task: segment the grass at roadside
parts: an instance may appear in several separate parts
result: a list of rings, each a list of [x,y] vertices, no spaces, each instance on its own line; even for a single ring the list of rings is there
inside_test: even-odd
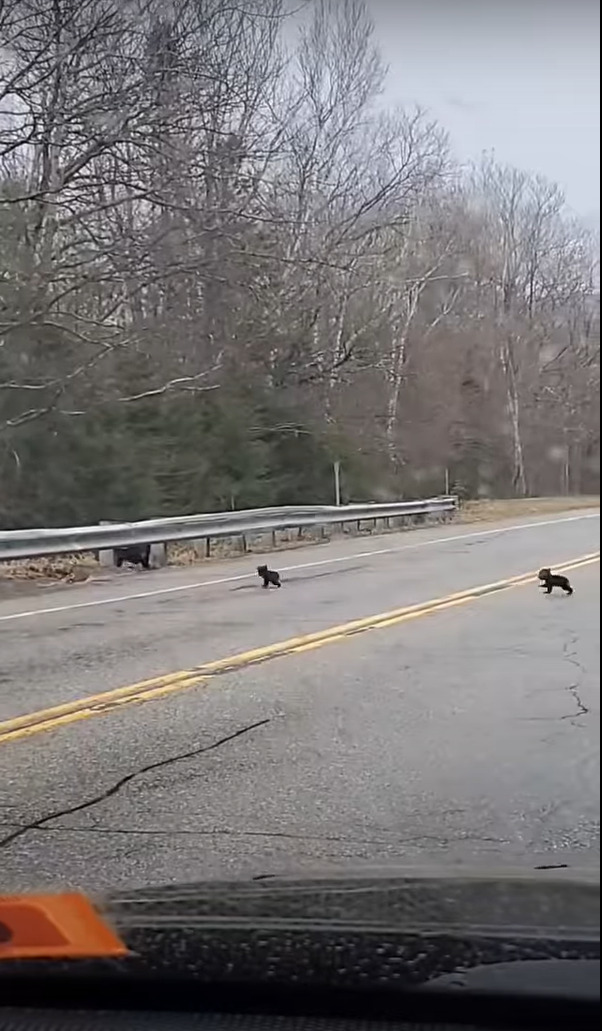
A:
[[[459,517],[460,522],[495,521],[514,518],[529,517],[578,509],[600,507],[600,496],[576,496],[568,497],[480,500],[466,502],[462,507]]]
[[[10,562],[0,563],[0,582],[4,580],[25,583],[29,581],[46,581],[72,583],[81,583],[100,572],[100,565],[91,554],[85,554],[77,555],[73,554],[54,557],[50,556]]]

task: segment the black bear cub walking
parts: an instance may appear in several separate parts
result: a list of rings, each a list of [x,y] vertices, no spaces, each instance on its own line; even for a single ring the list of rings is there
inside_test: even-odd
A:
[[[540,586],[544,589],[547,594],[551,594],[554,587],[561,588],[567,595],[573,595],[573,589],[567,577],[560,574],[555,574],[548,568],[541,568],[537,576],[541,582]]]
[[[262,587],[267,589],[271,585],[278,588],[281,588],[281,579],[279,573],[268,568],[267,565],[257,567],[258,576],[263,580]]]

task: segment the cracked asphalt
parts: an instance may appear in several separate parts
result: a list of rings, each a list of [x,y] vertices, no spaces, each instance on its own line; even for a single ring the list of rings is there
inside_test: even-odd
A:
[[[97,890],[214,879],[440,865],[599,867],[599,564],[568,572],[576,594],[543,596],[533,582],[443,610],[223,675],[204,685],[0,746],[0,882],[4,890],[69,887]],[[285,570],[283,590],[263,593],[247,575],[252,559],[191,570],[117,576],[110,582],[0,601],[0,720],[344,622],[568,561],[599,549],[599,516],[570,513],[521,525],[453,526],[337,543],[279,555],[276,567]]]

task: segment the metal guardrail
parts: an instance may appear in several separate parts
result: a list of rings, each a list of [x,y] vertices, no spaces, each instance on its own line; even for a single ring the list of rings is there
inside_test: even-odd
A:
[[[291,506],[216,513],[103,525],[62,528],[0,531],[0,561],[60,554],[107,550],[135,544],[148,544],[249,534],[257,532],[360,521],[424,515],[451,514],[457,509],[457,499],[451,495],[421,500],[391,503],[370,503],[339,506]]]

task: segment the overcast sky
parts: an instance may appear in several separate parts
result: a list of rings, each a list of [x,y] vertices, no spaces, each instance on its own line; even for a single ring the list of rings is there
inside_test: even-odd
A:
[[[548,176],[564,187],[569,205],[582,216],[599,219],[599,5],[597,0],[365,0],[377,25],[378,38],[390,70],[386,99],[408,105],[417,102],[428,108],[449,131],[455,151],[460,158],[478,157],[483,150],[494,150],[499,160]]]

